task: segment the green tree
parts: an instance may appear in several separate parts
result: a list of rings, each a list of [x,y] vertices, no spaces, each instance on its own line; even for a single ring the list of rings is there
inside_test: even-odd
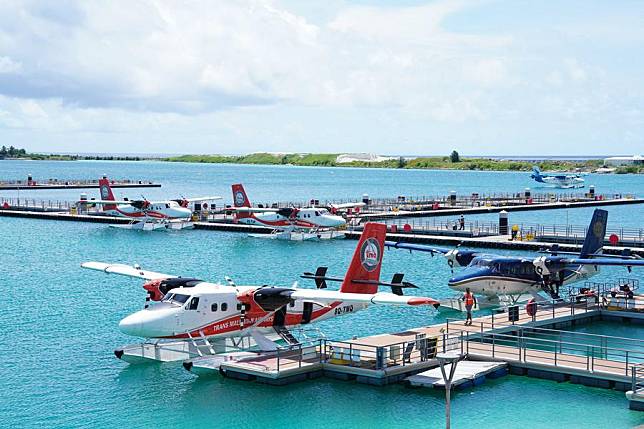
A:
[[[405,168],[406,164],[407,166],[407,162],[404,157],[399,157],[399,159],[397,161],[397,168]]]
[[[455,150],[454,149],[450,155],[450,160],[452,163],[456,163],[460,162],[460,158],[459,153]]]

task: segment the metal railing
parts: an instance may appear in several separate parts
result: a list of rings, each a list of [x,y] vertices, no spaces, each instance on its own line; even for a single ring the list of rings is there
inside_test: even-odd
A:
[[[415,338],[383,345],[374,345],[345,341],[320,340],[320,356],[321,362],[332,364],[376,370],[380,370],[394,366],[407,366],[434,359],[438,350],[448,350],[460,347],[457,337],[444,334],[437,336],[425,336],[421,334]]]
[[[97,186],[99,181],[98,179],[69,179],[47,178],[49,179],[17,180],[0,180],[0,188],[3,186],[15,186],[17,185],[32,186],[36,187],[42,185],[64,185],[77,186],[88,185]],[[110,179],[110,184],[153,184],[153,182],[148,180],[122,179]]]
[[[644,343],[628,348],[582,342],[587,338],[585,334],[567,331],[566,335],[577,341],[565,341],[560,338],[556,339],[541,338],[527,335],[524,329],[519,328],[516,333],[485,332],[481,333],[462,332],[461,336],[466,354],[482,354],[493,358],[518,360],[519,362],[571,367],[592,372],[599,371],[629,376],[629,370],[633,363],[644,362]]]
[[[632,380],[631,391],[635,394],[640,395],[644,395],[644,363],[637,363],[631,367],[631,374]]]
[[[579,302],[556,299],[545,301],[533,302],[532,305],[536,308],[532,315],[526,311],[522,311],[519,305],[519,314],[517,320],[510,322],[508,313],[492,314],[486,318],[480,318],[469,328],[476,327],[481,332],[488,330],[519,326],[523,323],[536,322],[540,320],[546,321],[560,317],[570,316],[584,312],[598,310],[603,307],[600,299],[594,297]],[[451,333],[460,326],[464,326],[465,320],[452,318],[446,318],[446,332]]]

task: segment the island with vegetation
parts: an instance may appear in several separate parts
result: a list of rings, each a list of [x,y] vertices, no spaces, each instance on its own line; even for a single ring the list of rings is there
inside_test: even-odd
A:
[[[85,155],[29,153],[24,149],[3,146],[0,150],[0,159],[58,160],[62,161],[91,160],[137,161],[146,160],[177,162],[235,164],[280,165],[338,167],[426,169],[478,170],[487,171],[530,171],[535,164],[543,171],[574,171],[593,172],[605,164],[602,159],[582,160],[537,160],[533,161],[479,157],[464,157],[454,150],[447,156],[396,157],[367,154],[352,154],[278,153],[253,153],[245,155],[183,155],[160,158],[139,156]],[[618,174],[631,173],[644,173],[644,164],[615,167],[614,172]]]
[[[603,166],[603,160],[597,159],[581,161],[561,160],[542,160],[537,162],[477,157],[461,157],[457,151],[453,151],[449,156],[423,157],[390,157],[386,159],[366,160],[359,159],[337,162],[341,154],[292,154],[255,153],[247,155],[234,156],[218,155],[183,155],[164,159],[173,162],[214,163],[249,164],[310,166],[349,167],[424,169],[445,169],[499,171],[530,171],[536,164],[542,171],[580,171],[591,172]],[[615,173],[635,173],[644,172],[642,166],[617,167]]]

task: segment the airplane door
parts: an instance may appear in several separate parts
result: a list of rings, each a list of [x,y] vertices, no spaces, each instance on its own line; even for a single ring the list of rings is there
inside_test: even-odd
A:
[[[311,302],[304,302],[303,305],[303,311],[301,323],[304,324],[308,324],[311,320],[313,308],[313,303]]]
[[[286,306],[282,306],[281,308],[277,310],[274,314],[273,322],[273,326],[284,326],[286,316],[286,312],[287,310]]]

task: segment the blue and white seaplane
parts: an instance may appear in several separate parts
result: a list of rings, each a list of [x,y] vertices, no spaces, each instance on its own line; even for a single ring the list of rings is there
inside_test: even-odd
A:
[[[630,271],[632,267],[644,267],[644,260],[627,250],[621,255],[602,255],[608,212],[597,208],[594,213],[580,253],[559,251],[558,246],[554,245],[535,258],[506,256],[482,253],[474,250],[449,249],[416,244],[387,241],[386,246],[401,249],[426,252],[445,256],[450,267],[465,267],[458,274],[449,279],[448,286],[452,289],[463,293],[468,287],[471,292],[483,298],[477,300],[480,308],[506,306],[532,297],[536,300],[547,300],[539,293],[544,292],[551,298],[559,299],[559,289],[562,285],[586,279],[599,273],[599,266],[624,266]],[[450,308],[462,311],[461,302],[457,299],[441,301],[441,308]]]
[[[563,189],[578,188],[583,188],[585,180],[581,176],[583,175],[578,173],[569,173],[553,174],[541,173],[540,169],[536,166],[534,166],[532,171],[531,178],[537,182]]]

